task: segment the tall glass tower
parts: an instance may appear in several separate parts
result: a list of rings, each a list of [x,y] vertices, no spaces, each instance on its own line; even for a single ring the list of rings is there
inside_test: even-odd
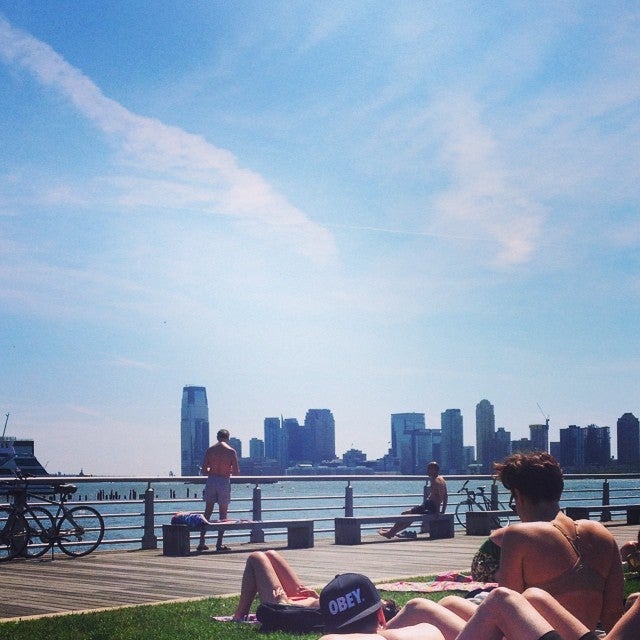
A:
[[[460,409],[449,409],[441,413],[441,426],[442,436],[440,465],[443,472],[451,474],[459,474],[464,472],[465,468],[463,452],[463,418]]]
[[[181,415],[181,476],[200,475],[200,467],[205,453],[209,445],[209,421],[206,388],[198,386],[185,386],[183,389]]]
[[[479,470],[484,473],[490,472],[493,459],[493,443],[495,436],[495,423],[494,406],[486,399],[482,399],[476,406],[476,435],[477,461],[481,466]]]

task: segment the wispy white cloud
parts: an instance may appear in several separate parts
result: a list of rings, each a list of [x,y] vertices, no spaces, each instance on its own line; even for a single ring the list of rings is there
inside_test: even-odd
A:
[[[525,190],[511,180],[508,172],[503,166],[503,162],[495,137],[487,126],[483,124],[475,99],[463,94],[442,95],[440,102],[435,104],[433,112],[442,135],[442,157],[451,174],[451,186],[435,200],[440,222],[444,229],[472,229],[474,234],[483,234],[498,246],[493,259],[495,265],[505,267],[530,261],[536,249],[544,213],[544,207],[529,197]]]
[[[139,369],[149,371],[155,371],[158,369],[155,365],[144,362],[139,361],[124,357],[118,357],[114,359],[107,362],[108,365],[121,368]]]
[[[187,204],[209,214],[220,214],[251,221],[285,237],[288,243],[310,258],[322,263],[331,258],[335,251],[333,238],[325,228],[314,222],[273,188],[261,175],[240,166],[231,152],[214,146],[201,137],[151,118],[138,115],[106,96],[90,79],[68,63],[48,45],[13,27],[0,16],[0,55],[9,65],[18,65],[30,71],[44,85],[53,87],[66,96],[81,114],[95,124],[115,148],[119,160],[129,168],[140,172],[145,178],[114,181],[122,190],[118,199],[125,204],[156,204],[158,199],[146,178],[163,184],[163,205],[179,207]]]

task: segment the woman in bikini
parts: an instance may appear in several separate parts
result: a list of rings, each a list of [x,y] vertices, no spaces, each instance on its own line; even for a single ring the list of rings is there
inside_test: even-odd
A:
[[[250,611],[253,602],[257,594],[261,603],[280,604],[293,604],[305,607],[317,607],[319,603],[319,593],[303,585],[291,567],[279,553],[273,550],[264,552],[258,551],[250,553],[246,562],[241,585],[240,600],[233,616],[233,620],[244,620]]]
[[[498,580],[500,585],[521,593],[533,586],[547,592],[589,629],[595,630],[599,623],[606,632],[610,630],[623,613],[624,576],[618,548],[614,538],[602,524],[587,520],[573,521],[560,510],[559,503],[564,483],[561,469],[554,457],[545,452],[515,453],[494,466],[498,477],[512,494],[512,505],[521,521],[505,528],[502,538]],[[448,597],[442,603],[468,618],[473,612],[473,604]]]

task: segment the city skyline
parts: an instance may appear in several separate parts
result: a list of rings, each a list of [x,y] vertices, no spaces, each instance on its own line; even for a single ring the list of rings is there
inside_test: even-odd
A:
[[[369,457],[381,457],[389,447],[389,415],[424,411],[428,426],[437,426],[441,412],[458,407],[464,417],[464,442],[475,441],[474,406],[485,397],[495,408],[495,426],[521,438],[548,414],[554,441],[559,427],[594,424],[611,427],[627,411],[640,416],[640,250],[640,6],[628,0],[605,3],[487,3],[343,1],[140,2],[0,0],[0,411],[11,414],[7,434],[35,440],[36,454],[49,471],[158,476],[180,470],[178,391],[191,383],[207,387],[211,433],[224,426],[245,443],[259,432],[265,415],[303,418],[308,407],[330,407],[336,422],[338,452],[358,442]]]

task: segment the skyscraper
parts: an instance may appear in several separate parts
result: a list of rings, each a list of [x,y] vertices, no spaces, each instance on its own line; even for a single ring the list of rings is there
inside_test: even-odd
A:
[[[264,418],[264,434],[265,456],[267,459],[280,461],[282,448],[281,443],[281,429],[280,418],[274,417]]]
[[[336,456],[335,449],[335,421],[331,411],[328,409],[309,409],[306,414],[304,424],[305,430],[307,435],[313,444],[311,459],[313,463],[319,463],[334,460]]]
[[[545,424],[533,424],[529,425],[530,430],[531,450],[548,452],[548,439],[549,427],[548,422]]]
[[[199,475],[202,461],[209,444],[209,421],[206,388],[198,386],[184,386],[183,391],[181,413],[181,476]]]
[[[636,465],[640,462],[640,420],[631,413],[624,413],[617,421],[617,458],[619,464]]]
[[[425,413],[404,413],[400,414],[391,414],[391,453],[399,460],[400,474],[417,474],[424,471],[424,462],[422,458],[427,456],[427,448],[425,417]]]
[[[459,474],[466,470],[464,462],[463,447],[463,418],[460,409],[448,409],[441,413],[441,456],[440,465],[443,473],[454,474]]]
[[[492,464],[493,443],[495,435],[495,417],[493,405],[487,400],[483,398],[476,406],[476,435],[477,461],[480,466],[480,471],[484,473],[491,472]]]

